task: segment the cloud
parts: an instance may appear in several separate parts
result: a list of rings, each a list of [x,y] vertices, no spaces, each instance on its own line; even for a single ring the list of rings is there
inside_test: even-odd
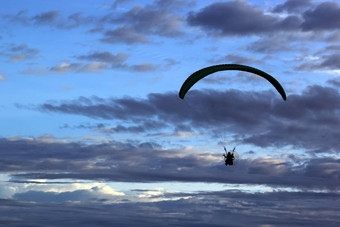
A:
[[[91,62],[86,64],[75,62],[77,63],[73,63],[63,62],[65,63],[56,64],[58,65],[49,68],[45,67],[28,69],[23,70],[21,73],[25,74],[34,75],[42,75],[50,73],[67,73],[71,72],[84,73],[94,73],[109,69],[109,64],[105,62]]]
[[[50,11],[46,12],[43,13],[39,14],[38,14],[33,17],[32,16],[32,21],[36,24],[40,25],[45,24],[51,24],[56,23],[58,18],[60,14],[60,12],[58,11]]]
[[[144,64],[140,64],[132,65],[131,68],[133,71],[142,72],[144,72],[155,71],[157,67],[155,64],[149,63],[142,63]]]
[[[165,58],[164,61],[166,62],[166,66],[171,67],[171,66],[179,64],[180,62],[175,59],[169,58]]]
[[[77,58],[83,60],[96,61],[88,64],[92,64],[87,66],[87,68],[96,66],[99,67],[98,70],[102,70],[110,68],[109,67],[109,63],[111,68],[126,68],[128,67],[125,62],[129,57],[131,55],[122,52],[115,54],[113,54],[109,52],[103,51],[105,52],[96,52],[90,53],[92,54],[78,56]]]
[[[146,38],[146,36],[135,32],[133,29],[125,27],[119,27],[113,30],[109,30],[104,33],[104,37],[100,40],[103,42],[112,43],[124,43],[128,44],[141,43],[147,43],[151,42]]]
[[[293,192],[277,191],[262,193],[243,193],[239,191],[225,190],[227,191],[204,193],[169,193],[161,195],[170,198],[175,198],[179,196],[187,196],[187,199],[174,199],[166,201],[137,203],[132,201],[124,201],[120,203],[107,204],[103,201],[98,201],[75,203],[70,202],[56,203],[46,203],[40,202],[32,203],[16,200],[2,199],[0,205],[0,212],[7,215],[0,217],[0,223],[7,225],[51,225],[51,223],[64,223],[65,225],[80,226],[108,225],[121,226],[164,226],[168,225],[179,226],[224,226],[230,222],[233,226],[249,226],[253,225],[264,226],[339,226],[338,203],[338,194],[310,192]],[[42,199],[48,196],[41,192]]]
[[[327,53],[331,52],[329,53],[338,53],[336,52],[340,51],[340,45],[329,45],[320,50],[316,53],[318,55]]]
[[[260,38],[260,39],[249,44],[246,48],[248,50],[252,52],[261,53],[268,53],[266,54],[272,53],[285,52],[289,51],[296,50],[296,49],[289,40],[287,40],[288,36],[265,36],[267,37]]]
[[[340,109],[340,96],[338,91],[333,88],[314,85],[305,89],[303,93],[288,96],[286,103],[280,100],[278,95],[272,92],[244,92],[236,90],[229,90],[222,92],[212,90],[192,91],[186,98],[186,102],[182,102],[175,93],[151,94],[145,99],[124,98],[116,99],[102,99],[97,97],[89,98],[82,97],[72,101],[57,103],[45,103],[39,107],[41,111],[82,115],[88,117],[129,122],[133,123],[140,119],[146,118],[164,122],[175,127],[184,124],[203,132],[217,136],[219,132],[225,131],[235,136],[235,140],[263,147],[274,146],[278,147],[291,146],[314,152],[339,152],[340,144],[337,138],[340,136],[335,125],[339,125],[338,113]]]
[[[313,60],[309,60],[308,62],[302,63],[295,68],[298,70],[303,70],[307,71],[318,70],[339,70],[340,68],[340,54],[336,53],[335,54],[331,54],[320,56],[322,57],[317,57],[317,59]]]
[[[59,127],[61,129],[88,129],[101,130],[105,128],[106,126],[107,125],[103,123],[93,124],[95,125],[91,124],[86,123],[88,124],[71,125],[65,123],[64,125]]]
[[[7,77],[5,74],[1,73],[0,74],[0,82],[5,81]]]
[[[78,142],[44,141],[40,139],[8,139],[2,138],[0,142],[1,163],[0,172],[11,174],[13,181],[19,183],[23,180],[37,179],[54,180],[71,179],[84,180],[126,182],[166,182],[170,181],[187,182],[199,182],[222,183],[268,185],[272,187],[291,187],[306,190],[338,190],[340,186],[338,180],[340,174],[337,170],[339,166],[339,159],[331,158],[305,158],[295,159],[284,157],[271,158],[265,157],[254,159],[245,157],[239,160],[237,165],[229,168],[230,175],[225,174],[226,170],[220,153],[204,151],[194,152],[184,148],[172,149],[164,149],[159,144],[148,142],[117,142],[113,141],[88,145]],[[281,152],[273,148],[272,154]],[[52,193],[47,196],[56,196]]]
[[[337,100],[339,97],[339,93],[336,89],[318,86],[313,86],[306,89],[301,96],[294,95],[290,98],[290,102],[285,105],[279,106],[275,113],[283,117],[281,123],[272,125],[273,129],[270,133],[260,133],[247,138],[245,140],[259,146],[266,146],[273,141],[277,145],[291,145],[305,148],[319,152],[329,151],[330,152],[338,152],[340,145],[335,139],[339,134],[335,129],[334,125],[338,125],[340,120],[336,117],[340,104]],[[281,136],[283,132],[285,136],[281,137]]]
[[[196,3],[195,1],[185,0],[155,0],[154,3],[158,8],[170,10],[177,10],[182,9],[188,7],[192,7],[196,5]]]
[[[337,2],[323,2],[317,6],[313,9],[310,9],[304,12],[303,15],[304,21],[301,25],[303,30],[305,31],[309,31],[332,30],[336,30],[340,29],[340,4]]]
[[[14,194],[13,199],[21,201],[29,202],[48,203],[55,203],[78,202],[84,202],[107,201],[119,201],[124,194],[124,193],[117,192],[108,186],[103,187],[93,187],[90,189],[77,190],[64,192],[51,192],[35,191],[31,190],[26,192]]]
[[[192,26],[198,26],[214,35],[247,35],[267,33],[273,32],[279,30],[289,30],[296,29],[300,22],[298,18],[293,16],[281,19],[272,15],[265,14],[262,9],[256,7],[251,5],[245,1],[230,1],[228,2],[223,2],[213,3],[207,6],[198,12],[190,12],[187,18],[188,24]]]
[[[168,11],[163,8],[155,7],[151,5],[148,5],[144,7],[140,6],[136,6],[127,12],[123,14],[120,18],[116,19],[120,22],[126,23],[130,25],[134,30],[141,32],[145,32],[149,34],[155,34],[160,36],[173,37],[180,35],[182,33],[178,29],[180,24],[182,23],[182,19],[178,16]]]
[[[339,20],[340,10],[340,5],[336,2],[323,2],[316,5],[307,0],[305,1],[290,0],[276,6],[272,14],[266,14],[262,9],[252,5],[245,1],[238,0],[234,1],[222,2],[213,3],[205,7],[198,12],[190,12],[186,20],[190,26],[197,26],[201,28],[209,35],[230,36],[237,35],[241,36],[250,35],[259,35],[281,33],[293,33],[311,31],[328,31],[332,32],[340,28]],[[283,17],[276,13],[283,11],[288,11],[292,13]],[[300,11],[303,11],[301,15]]]
[[[40,13],[32,16],[28,16],[28,10],[22,10],[15,14],[8,14],[3,17],[13,23],[18,23],[27,26],[27,25],[34,26],[47,26],[54,27],[60,29],[71,29],[83,26],[96,25],[97,23],[97,18],[90,16],[83,16],[82,12],[77,12],[70,15],[66,17],[61,12],[57,10],[53,10]]]
[[[66,29],[78,28],[77,27],[93,25],[97,23],[97,19],[95,17],[91,16],[83,16],[83,14],[79,12],[69,15],[61,24],[57,25],[61,28]]]
[[[257,57],[247,57],[242,55],[234,54],[228,54],[222,57],[215,59],[210,61],[216,63],[226,62],[226,61],[232,64],[245,64],[256,63],[260,63],[261,61],[257,59],[255,58]]]
[[[33,48],[29,48],[26,44],[22,44],[18,45],[16,44],[12,44],[3,50],[1,55],[3,55],[7,57],[8,58],[7,62],[15,63],[35,58],[39,52],[39,50]]]
[[[3,18],[8,20],[13,23],[19,23],[25,25],[29,24],[30,18],[26,15],[28,11],[26,10],[22,10],[17,13],[15,14],[6,14]]]
[[[321,67],[329,69],[340,69],[340,54],[333,54],[335,55],[330,55],[322,57],[324,58],[324,60],[321,64]]]
[[[94,73],[99,72],[105,70],[109,69],[108,68],[108,63],[104,62],[92,62],[90,63],[89,63],[83,66],[79,69],[79,72],[88,73]]]
[[[47,67],[41,67],[39,68],[31,68],[25,69],[22,71],[21,72],[22,74],[31,75],[44,75],[48,74],[49,70]]]
[[[287,11],[285,12],[288,12],[295,13],[300,12],[305,9],[309,7],[313,6],[313,4],[311,0],[287,0],[284,4],[280,4],[274,7],[273,12],[278,13]]]
[[[184,3],[181,5],[186,5],[186,1],[171,1],[155,1],[154,3],[145,6],[137,5],[127,11],[120,14],[116,12],[108,14],[101,19],[102,23],[107,24],[105,23],[118,26],[113,29],[106,30],[101,41],[111,43],[124,43],[128,44],[139,43],[151,43],[150,36],[160,36],[174,38],[184,34],[181,27],[183,25],[184,19],[178,15],[175,11],[177,3]]]
[[[115,10],[103,16],[94,16],[84,15],[80,12],[76,12],[69,15],[63,15],[63,13],[57,10],[48,11],[29,16],[27,10],[18,12],[17,14],[8,14],[3,17],[12,23],[19,23],[26,26],[48,26],[60,29],[72,29],[80,27],[87,27],[92,26],[89,31],[96,32],[103,32],[103,36],[100,40],[107,43],[124,43],[128,44],[139,43],[151,43],[150,36],[160,36],[173,38],[185,34],[182,27],[184,20],[177,12],[178,9],[192,4],[182,0],[170,1],[161,0],[145,6],[137,5],[127,11],[122,12]],[[117,1],[112,5],[114,10],[117,5],[128,1]]]
[[[130,2],[134,1],[132,0],[115,0],[112,6],[112,9],[116,9],[118,5]]]
[[[80,71],[90,72],[102,70],[108,68],[108,64],[111,64],[111,68],[120,68],[129,69],[133,71],[140,72],[147,72],[154,71],[157,69],[157,65],[150,63],[146,63],[129,65],[124,62],[128,59],[130,55],[123,53],[119,53],[115,55],[108,52],[94,52],[94,53],[86,55],[79,56],[77,57],[78,59],[87,60],[94,60],[98,62],[93,62],[88,64],[81,69]],[[89,70],[92,66],[93,70]]]
[[[335,79],[328,80],[327,83],[336,87],[340,87],[340,78],[333,78]]]
[[[145,133],[143,132],[158,130],[163,129],[169,127],[166,123],[153,120],[141,120],[138,122],[136,122],[136,125],[130,126],[120,125],[122,124],[117,125],[113,127],[101,127],[97,129],[102,132],[111,134],[120,133]]]
[[[39,51],[36,49],[28,48],[27,45],[23,44],[19,45],[16,45],[11,47],[10,50],[10,51],[15,52],[24,52],[28,54],[35,54]]]
[[[80,56],[76,58],[87,60],[95,60],[89,63],[73,62],[75,63],[63,62],[51,67],[29,68],[21,71],[22,74],[33,75],[44,75],[50,73],[67,73],[71,72],[82,73],[95,73],[115,68],[119,68],[129,70],[136,72],[149,72],[154,71],[160,66],[152,63],[147,63],[135,64],[129,65],[125,63],[125,58],[126,60],[128,56],[126,54],[120,53],[116,55],[106,52],[99,52],[91,54]]]
[[[81,63],[61,63],[55,66],[50,68],[50,71],[56,73],[65,73],[70,72],[75,70],[81,66]]]
[[[60,89],[64,90],[65,91],[69,91],[73,90],[73,88],[69,86],[65,83],[62,83],[60,87]]]
[[[125,61],[130,55],[125,53],[119,53],[115,55],[109,52],[94,52],[94,53],[86,55],[79,56],[78,58],[84,60],[92,60],[104,62],[115,64],[121,63]]]

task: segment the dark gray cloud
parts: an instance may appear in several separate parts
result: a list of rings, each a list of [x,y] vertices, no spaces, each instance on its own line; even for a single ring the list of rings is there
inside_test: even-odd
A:
[[[78,56],[77,58],[83,60],[92,60],[104,62],[115,64],[121,63],[125,61],[129,56],[129,54],[123,53],[111,54],[113,53],[108,52],[104,51],[106,52],[95,52],[91,54]]]
[[[340,108],[340,96],[338,91],[332,87],[310,86],[301,94],[295,94],[288,97],[286,102],[281,101],[278,95],[272,92],[243,92],[236,90],[229,90],[222,92],[212,90],[198,91],[191,91],[185,101],[180,100],[176,93],[156,94],[151,94],[145,99],[124,98],[120,99],[101,99],[97,97],[89,98],[82,97],[72,101],[57,103],[45,103],[38,108],[43,111],[83,115],[92,118],[113,119],[133,122],[146,118],[164,122],[175,127],[184,124],[196,129],[211,133],[217,133],[222,130],[237,136],[237,140],[263,147],[277,146],[275,147],[292,146],[318,152],[339,152],[340,148],[338,126],[340,122],[338,115]]]
[[[10,51],[15,52],[24,52],[30,54],[35,54],[39,51],[37,49],[29,48],[28,48],[26,44],[22,44],[20,45],[15,45],[10,48]]]
[[[182,27],[184,20],[178,13],[178,10],[194,3],[181,0],[172,1],[164,0],[159,0],[144,6],[136,5],[132,8],[124,12],[115,10],[117,5],[128,1],[115,1],[112,8],[114,11],[102,16],[95,16],[85,15],[81,12],[76,12],[65,16],[61,11],[53,10],[39,13],[35,15],[29,15],[27,10],[20,11],[16,14],[9,14],[2,17],[13,23],[19,23],[23,25],[40,26],[48,26],[60,29],[71,29],[81,27],[89,27],[89,31],[94,32],[103,32],[102,42],[113,43],[124,43],[128,44],[137,43],[151,43],[150,36],[160,36],[173,38],[185,34]]]
[[[38,49],[28,47],[26,44],[12,44],[5,48],[3,48],[1,55],[5,56],[7,58],[7,62],[12,62],[10,63],[17,62],[33,59],[36,58],[39,51]]]
[[[208,152],[197,152],[193,154],[182,149],[164,149],[159,144],[147,142],[128,142],[124,143],[112,141],[107,143],[102,143],[87,145],[77,142],[45,142],[38,139],[32,140],[18,139],[14,140],[0,139],[1,164],[0,171],[12,175],[14,183],[29,179],[67,179],[100,180],[130,182],[166,182],[170,181],[187,182],[200,182],[269,185],[273,187],[291,187],[310,190],[317,189],[338,190],[340,186],[337,180],[340,176],[339,169],[340,163],[338,159],[330,158],[314,158],[310,159],[294,157],[270,158],[266,157],[254,159],[248,158],[240,159],[235,166],[228,168],[229,175],[225,174],[226,168],[223,163],[220,153]],[[273,153],[280,151],[273,148]]]
[[[184,19],[174,12],[175,6],[181,6],[175,3],[187,3],[184,1],[167,1],[161,0],[145,6],[137,5],[122,14],[118,14],[115,12],[108,14],[101,19],[102,23],[107,23],[118,26],[116,28],[105,31],[104,36],[101,40],[104,42],[115,43],[125,43],[129,44],[136,43],[146,43],[151,42],[149,36],[153,35],[173,38],[181,35],[184,33],[181,28]]]
[[[57,22],[59,15],[60,17],[60,12],[58,11],[48,11],[34,16],[33,18],[32,16],[32,20],[35,24],[42,25],[49,24],[53,24]]]
[[[183,195],[190,196],[190,198],[169,201],[136,203],[127,201],[119,203],[108,204],[98,201],[76,203],[66,202],[61,203],[27,202],[1,199],[0,212],[4,215],[0,216],[0,223],[4,225],[28,226],[53,226],[62,223],[66,225],[79,226],[175,226],[225,226],[229,224],[233,226],[324,226],[339,226],[339,195],[330,193],[302,192],[287,192],[247,193],[228,191],[192,194],[188,193],[166,195],[170,198]],[[34,192],[43,198],[47,196],[45,192]],[[56,198],[62,194],[55,194]],[[20,194],[27,198],[28,195]]]
[[[138,72],[144,72],[155,71],[158,67],[159,66],[151,63],[143,63],[139,64],[131,65],[126,64],[125,62],[129,56],[128,54],[124,53],[119,53],[115,55],[108,52],[96,52],[88,55],[83,55],[78,57],[79,59],[88,60],[93,60],[106,63],[110,63],[111,64],[111,68],[120,68],[127,69]]]
[[[322,54],[329,53],[327,54],[332,53],[338,53],[340,50],[340,45],[329,45],[327,46],[322,49],[321,49],[315,53],[315,55],[319,55],[318,56]]]
[[[327,37],[326,36],[326,41],[329,42],[340,42],[340,31],[335,31],[332,33]]]
[[[7,14],[3,16],[3,18],[9,20],[10,22],[24,24],[22,25],[26,25],[30,23],[30,19],[27,15],[28,10],[22,10],[17,13],[15,14]]]
[[[13,23],[19,23],[26,26],[29,25],[34,26],[32,25],[39,26],[48,26],[55,27],[61,29],[72,29],[77,27],[84,26],[97,25],[98,19],[92,16],[84,16],[81,12],[77,12],[67,16],[64,16],[61,11],[53,10],[49,11],[40,13],[33,16],[29,16],[27,10],[23,10],[15,14],[8,14],[3,17],[4,19],[8,20]]]
[[[303,61],[298,65],[297,65],[295,69],[299,70],[308,71],[312,71],[317,70],[315,71],[330,70],[336,70],[340,69],[340,53],[339,55],[340,46],[338,45],[329,45],[322,48],[311,55],[315,58],[313,59],[308,59],[308,58],[304,61]]]
[[[340,122],[338,115],[340,104],[338,100],[339,96],[339,93],[336,89],[318,86],[312,86],[305,90],[300,96],[296,95],[292,95],[286,105],[281,105],[275,110],[275,114],[283,117],[281,124],[272,124],[272,129],[270,133],[259,133],[248,138],[245,140],[260,146],[267,146],[270,141],[278,145],[289,144],[299,147],[303,147],[320,152],[326,151],[333,152],[339,152],[339,142],[335,138],[339,136],[339,132],[336,129]],[[284,134],[284,138],[280,136]]]
[[[296,47],[293,47],[290,39],[286,39],[289,37],[285,36],[266,36],[262,38],[249,44],[246,48],[248,50],[252,52],[263,53],[269,54],[272,53],[285,52],[293,50],[293,49],[296,50]]]
[[[287,0],[284,4],[280,4],[274,7],[273,12],[279,13],[282,12],[286,11],[287,12],[294,12],[292,13],[300,12],[305,9],[310,7],[313,6],[313,2],[310,0]]]
[[[340,54],[333,54],[335,55],[324,56],[324,60],[321,64],[321,67],[329,69],[340,69]]]
[[[153,5],[147,5],[144,7],[140,6],[136,6],[129,10],[119,17],[111,20],[112,24],[117,22],[126,24],[134,30],[140,33],[149,34],[155,34],[161,36],[172,37],[177,36],[182,33],[179,30],[179,26],[182,22],[182,19],[178,16],[163,8],[158,7]]]
[[[121,125],[121,124],[111,127],[100,128],[99,131],[106,133],[112,134],[119,133],[142,133],[144,132],[158,130],[163,129],[169,127],[166,123],[152,120],[141,120],[137,125],[129,126]]]
[[[157,69],[157,65],[150,63],[144,63],[140,64],[132,65],[131,68],[133,71],[141,72],[145,72],[154,71]]]
[[[130,2],[133,2],[135,0],[115,0],[112,6],[112,9],[116,9],[118,5]]]
[[[336,78],[332,79],[328,81],[327,82],[327,83],[336,87],[340,88],[340,78]]]
[[[109,30],[104,33],[104,37],[101,40],[101,41],[109,43],[124,43],[128,44],[139,43],[148,43],[150,42],[148,38],[143,34],[136,33],[133,29],[126,27],[119,27],[113,30]]]
[[[303,70],[307,71],[318,70],[336,70],[340,69],[340,54],[336,53],[334,54],[324,55],[319,58],[320,59],[315,60],[311,60],[307,62],[303,63],[302,63],[295,68],[298,70]]]
[[[96,18],[92,16],[84,16],[83,13],[80,12],[69,15],[60,25],[59,23],[59,27],[65,29],[69,29],[76,28],[82,26],[95,25],[97,22],[97,18]]]
[[[187,18],[188,24],[192,26],[199,26],[209,34],[214,36],[217,35],[225,36],[240,35],[251,35],[274,34],[278,32],[287,33],[291,32],[312,31],[332,31],[340,29],[339,19],[340,11],[340,5],[336,2],[323,2],[315,6],[309,1],[293,1],[291,0],[279,5],[274,8],[274,12],[278,12],[287,11],[295,13],[282,18],[278,15],[272,14],[271,15],[265,14],[263,10],[244,1],[233,1],[212,3],[198,12],[190,12]],[[303,8],[306,11],[299,13]]]
[[[22,71],[21,73],[25,74],[40,75],[44,75],[50,73],[67,73],[71,72],[82,73],[95,73],[116,68],[134,71],[135,72],[147,72],[154,71],[161,66],[152,63],[148,63],[134,64],[130,65],[125,62],[129,55],[124,53],[113,54],[109,52],[96,52],[86,55],[75,56],[77,59],[89,61],[88,63],[76,62],[71,62],[67,61],[63,62],[51,67],[33,68],[29,68]]]
[[[55,10],[39,13],[35,15],[29,16],[26,10],[20,11],[16,14],[6,15],[2,18],[14,23],[20,23],[24,25],[34,25],[39,26],[44,25],[55,27],[61,29],[71,29],[83,26],[87,26],[92,31],[104,33],[100,41],[110,43],[124,43],[128,44],[137,43],[148,43],[152,42],[151,36],[159,36],[172,38],[181,37],[185,32],[184,25],[185,20],[189,26],[199,26],[209,34],[214,36],[219,35],[223,36],[244,35],[256,35],[284,33],[295,33],[309,31],[335,31],[339,30],[338,16],[340,11],[340,7],[339,3],[329,1],[315,4],[308,0],[299,1],[295,0],[290,0],[275,7],[272,14],[267,14],[260,8],[252,5],[246,1],[239,1],[217,2],[211,4],[197,12],[190,12],[186,18],[181,17],[181,12],[195,4],[194,2],[181,0],[172,1],[166,0],[159,0],[145,6],[137,5],[122,13],[115,10],[107,15],[100,17],[91,16],[78,12],[68,15],[64,15],[60,12]],[[291,13],[284,17],[278,14],[286,10]],[[119,0],[113,4],[116,5],[121,2]],[[332,39],[335,39],[335,33]]]
[[[196,3],[195,1],[181,0],[155,0],[154,5],[161,9],[173,10],[177,10],[182,9],[187,7],[191,7],[196,5]]]
[[[171,58],[165,58],[164,60],[166,64],[165,65],[169,67],[170,67],[174,65],[176,65],[180,63],[178,60]]]
[[[303,30],[308,31],[330,30],[340,29],[340,6],[339,2],[333,1],[335,2],[323,2],[321,3],[313,9],[307,10],[307,11],[303,13],[304,22],[301,25]]]
[[[83,124],[75,125],[64,124],[64,125],[59,127],[62,129],[92,129],[99,130],[104,129],[107,125],[103,123],[94,124],[84,123]]]
[[[88,129],[107,134],[129,133],[144,133],[150,131],[158,130],[163,129],[169,127],[166,123],[152,120],[147,120],[143,119],[135,122],[132,124],[126,125],[118,124],[113,126],[107,123],[103,123],[93,124],[85,123],[77,125],[73,125],[65,124],[59,128],[64,129]]]
[[[283,19],[270,15],[265,14],[263,10],[251,5],[245,1],[231,1],[227,2],[221,2],[213,3],[198,12],[192,12],[188,15],[187,20],[188,24],[192,26],[197,26],[201,27],[214,35],[246,35],[266,33],[283,30],[295,30],[299,25],[300,21],[298,17],[290,16]]]

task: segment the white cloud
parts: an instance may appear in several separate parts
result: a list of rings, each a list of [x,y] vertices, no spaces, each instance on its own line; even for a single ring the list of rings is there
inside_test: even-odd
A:
[[[0,73],[0,81],[5,81],[6,79],[6,78],[5,74]]]
[[[89,63],[85,65],[81,68],[80,67],[79,72],[94,73],[104,70],[108,69],[108,63],[102,62],[91,62],[93,63]]]
[[[72,71],[78,68],[81,64],[79,63],[62,63],[58,64],[50,69],[52,72],[59,73],[64,73]]]

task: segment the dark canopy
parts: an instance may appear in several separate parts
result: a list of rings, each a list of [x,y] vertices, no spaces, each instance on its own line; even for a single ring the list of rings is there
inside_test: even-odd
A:
[[[179,97],[183,100],[185,95],[188,91],[196,82],[205,77],[211,74],[219,71],[230,70],[236,70],[248,72],[253,73],[262,77],[268,80],[276,89],[281,95],[284,100],[286,100],[286,95],[284,90],[280,83],[273,77],[270,75],[258,69],[248,66],[236,64],[223,64],[219,65],[215,65],[204,68],[197,71],[190,75],[183,84],[180,90],[179,95]]]

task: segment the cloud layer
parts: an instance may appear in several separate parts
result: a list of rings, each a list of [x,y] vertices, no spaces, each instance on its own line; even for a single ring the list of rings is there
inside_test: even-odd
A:
[[[230,225],[235,226],[264,225],[285,226],[289,225],[328,226],[335,226],[339,225],[339,221],[337,213],[339,212],[338,202],[338,196],[334,194],[310,193],[298,193],[276,192],[268,193],[248,194],[235,191],[224,191],[226,192],[211,193],[185,194],[191,198],[173,201],[134,203],[109,204],[105,205],[101,203],[92,202],[82,203],[58,203],[54,204],[17,202],[13,200],[1,200],[0,211],[3,215],[0,219],[0,223],[7,225],[51,225],[62,222],[68,225],[77,226],[117,225],[140,226],[167,226],[171,225],[178,226],[182,225],[189,226],[221,226]],[[180,195],[167,194],[169,198]],[[277,209],[271,209],[274,205]]]
[[[2,159],[1,172],[10,174],[16,179],[77,179],[82,180],[136,182],[166,182],[170,181],[187,182],[200,182],[268,185],[276,188],[281,186],[305,189],[319,189],[338,190],[340,185],[338,181],[340,160],[332,158],[306,158],[302,156],[286,154],[276,158],[272,157],[253,158],[245,156],[239,160],[236,166],[228,169],[224,166],[221,154],[207,151],[196,151],[185,148],[179,149],[165,149],[154,143],[123,143],[113,142],[87,145],[76,143],[44,142],[40,140],[13,140],[1,139],[0,144]],[[273,149],[273,152],[280,154],[280,150]],[[226,171],[232,174],[226,176]]]
[[[187,128],[190,133],[191,129],[213,133],[225,131],[232,135],[236,135],[239,142],[252,144],[262,147],[268,147],[272,146],[280,148],[290,146],[312,152],[336,153],[340,150],[339,135],[336,125],[340,125],[338,114],[340,110],[340,95],[337,89],[315,85],[307,88],[300,94],[288,95],[287,101],[283,102],[274,92],[244,92],[236,90],[229,90],[222,92],[214,90],[192,91],[184,101],[180,100],[175,93],[157,94],[151,94],[145,99],[135,99],[131,97],[114,99],[102,99],[98,97],[88,98],[84,97],[74,100],[57,103],[45,103],[38,108],[43,111],[81,115],[96,119],[117,120],[128,122],[136,127],[140,127],[144,124],[144,131],[153,131],[152,124],[146,125],[147,120],[160,121],[175,128]]]

